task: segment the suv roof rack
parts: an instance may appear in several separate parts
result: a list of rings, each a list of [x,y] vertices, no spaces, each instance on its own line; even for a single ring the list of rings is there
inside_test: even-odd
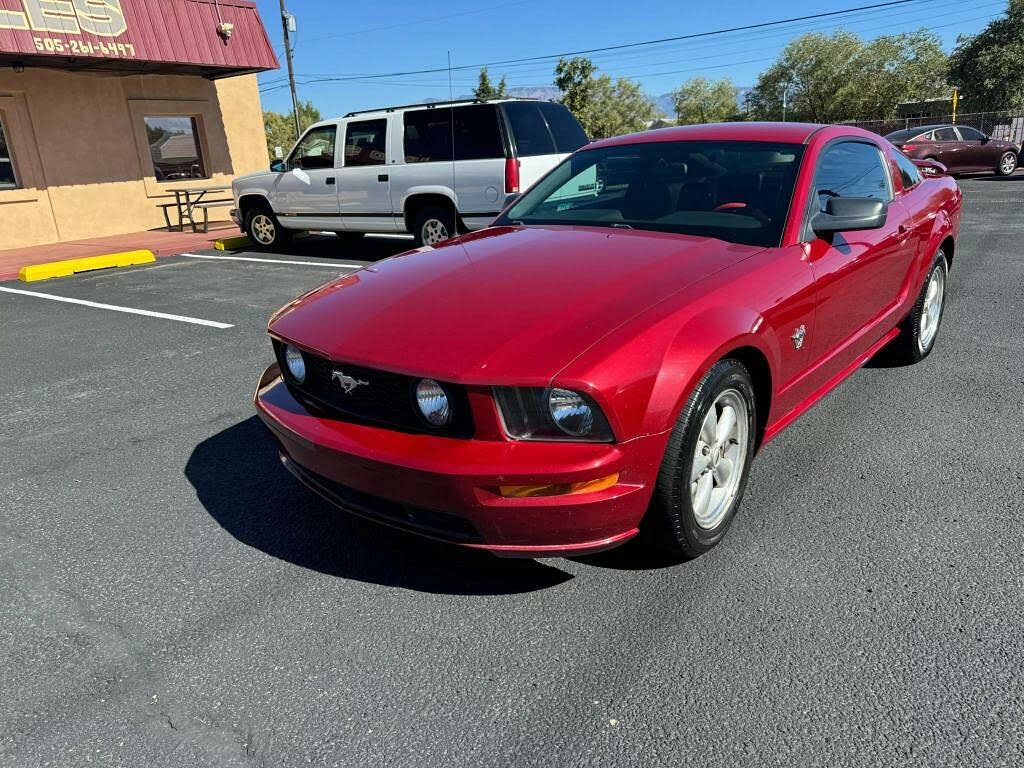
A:
[[[541,101],[541,99],[529,97],[500,97],[491,99],[482,99],[472,98],[444,101],[415,103],[382,108],[353,111],[343,115],[343,119],[363,114],[378,112],[390,113],[395,111],[416,108],[433,108],[460,105],[493,103],[500,101]]]

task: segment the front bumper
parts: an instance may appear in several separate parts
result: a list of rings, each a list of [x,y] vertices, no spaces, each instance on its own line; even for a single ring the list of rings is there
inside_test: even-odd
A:
[[[243,228],[243,223],[238,208],[233,208],[229,210],[229,215],[232,221],[241,229]]]
[[[586,554],[610,548],[635,536],[648,504],[668,433],[612,444],[462,439],[408,433],[323,418],[310,414],[291,396],[275,363],[261,376],[254,400],[259,415],[278,441],[284,465],[309,487],[343,510],[395,527],[465,547],[487,550],[502,556],[549,557]],[[617,485],[590,493],[512,498],[499,495],[498,486],[582,482],[615,474],[620,474]]]

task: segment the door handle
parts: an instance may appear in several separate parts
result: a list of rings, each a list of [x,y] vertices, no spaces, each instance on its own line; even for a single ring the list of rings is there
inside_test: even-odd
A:
[[[327,177],[326,180],[326,184],[329,185],[335,185],[336,183],[336,178],[334,177]]]
[[[388,182],[389,178],[389,174],[378,174],[377,179],[378,182]]]

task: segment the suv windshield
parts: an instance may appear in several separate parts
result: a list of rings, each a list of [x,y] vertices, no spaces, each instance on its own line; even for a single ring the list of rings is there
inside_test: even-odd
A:
[[[564,161],[526,193],[496,223],[546,224],[621,227],[712,237],[735,243],[765,246],[778,246],[789,207],[803,147],[797,144],[731,141],[681,141],[641,143],[580,151]]]

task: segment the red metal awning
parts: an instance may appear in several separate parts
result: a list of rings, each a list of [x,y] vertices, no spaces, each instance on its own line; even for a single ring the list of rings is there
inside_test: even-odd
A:
[[[278,68],[279,64],[254,3],[247,0],[55,0],[0,0],[0,64],[53,67],[74,70],[115,70],[133,72],[197,74],[213,78]],[[225,24],[232,26],[230,38],[220,33]]]

